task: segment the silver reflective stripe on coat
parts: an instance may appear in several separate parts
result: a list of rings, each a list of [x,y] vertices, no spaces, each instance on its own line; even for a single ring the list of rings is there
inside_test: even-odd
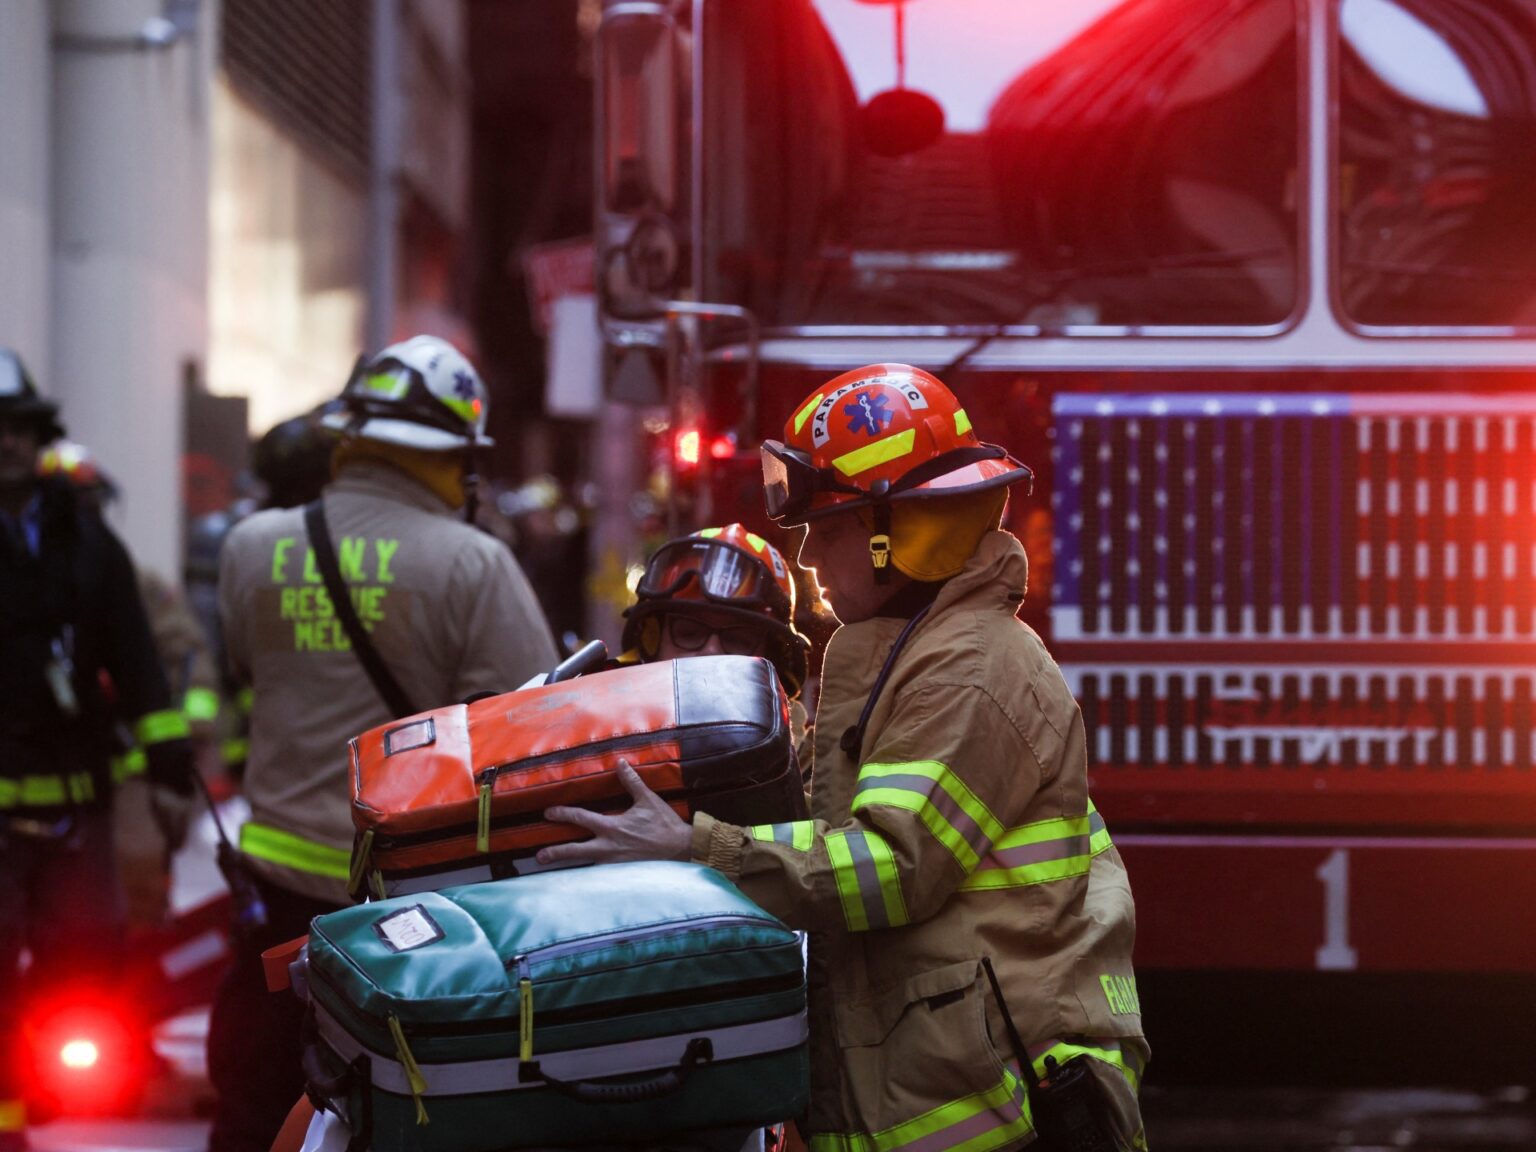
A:
[[[561,1081],[584,1080],[666,1070],[680,1064],[690,1041],[702,1037],[710,1039],[716,1064],[795,1048],[807,1042],[808,1019],[804,1009],[795,1015],[730,1027],[536,1055],[541,1071]],[[542,1087],[540,1081],[518,1082],[519,1059],[512,1057],[469,1062],[433,1063],[417,1059],[427,1085],[425,1096],[447,1096],[510,1091]],[[320,1004],[315,1004],[320,1037],[348,1065],[360,1055],[368,1056],[372,1085],[397,1095],[410,1096],[412,1090],[404,1067],[398,1061],[368,1049],[346,1032]]]

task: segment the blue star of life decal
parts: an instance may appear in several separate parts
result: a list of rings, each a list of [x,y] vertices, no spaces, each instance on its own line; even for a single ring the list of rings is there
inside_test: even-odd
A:
[[[843,412],[850,417],[847,428],[850,433],[864,432],[871,437],[878,435],[893,419],[894,414],[889,408],[889,398],[884,392],[876,393],[865,392],[858,395],[856,402],[843,406]]]
[[[459,370],[454,373],[454,394],[462,399],[471,400],[475,398],[476,392],[473,378],[467,371]]]

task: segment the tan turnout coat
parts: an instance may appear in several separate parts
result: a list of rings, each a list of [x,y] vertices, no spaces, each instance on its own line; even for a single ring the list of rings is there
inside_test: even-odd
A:
[[[346,904],[347,859],[353,836],[347,768],[347,740],[392,718],[346,640],[309,547],[302,508],[259,512],[233,529],[221,553],[220,611],[232,665],[253,687],[250,751],[243,787],[253,815],[241,844],[267,878],[295,892]],[[382,658],[416,708],[425,709],[455,703],[476,692],[512,690],[557,662],[554,644],[536,596],[504,544],[460,521],[444,502],[406,473],[379,461],[355,460],[324,491],[328,525],[356,608]]]
[[[991,957],[1009,1009],[1037,1070],[1083,1051],[1110,1096],[1124,1141],[1142,1146],[1135,1093],[1147,1054],[1131,963],[1135,913],[1126,871],[1087,795],[1084,723],[1059,670],[1035,633],[1015,618],[1027,575],[1024,553],[1012,535],[987,535],[964,571],[946,585],[897,658],[855,759],[839,749],[840,737],[856,722],[904,619],[878,618],[841,628],[828,645],[816,731],[811,822],[743,828],[697,816],[693,856],[731,876],[750,897],[811,937],[812,1152],[937,1152],[962,1145],[980,1150],[1020,1147],[1033,1139],[1024,1086],[980,960]]]

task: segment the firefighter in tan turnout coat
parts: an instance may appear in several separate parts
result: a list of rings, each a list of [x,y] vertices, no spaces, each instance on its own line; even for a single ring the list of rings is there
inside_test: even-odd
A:
[[[217,1001],[210,1026],[210,1074],[221,1097],[210,1143],[213,1152],[268,1148],[304,1083],[299,1068],[300,1001],[266,994],[259,952],[307,931],[310,918],[346,904],[352,829],[347,771],[348,739],[391,719],[391,710],[363,668],[326,590],[302,508],[258,512],[232,530],[221,555],[220,608],[232,665],[253,688],[250,755],[243,785],[253,818],[243,827],[239,844],[255,873],[270,915],[267,930],[243,944]],[[486,445],[486,391],[477,372],[453,347],[435,338],[421,337],[387,348],[358,370],[343,393],[344,410],[326,419],[342,434],[322,503],[337,562],[359,620],[414,711],[451,704],[477,693],[510,691],[558,660],[549,629],[532,590],[504,544],[462,522],[474,447]]]
[[[1030,478],[1027,468],[977,438],[953,394],[926,372],[900,365],[875,365],[839,376],[807,399],[786,424],[785,440],[763,446],[769,514],[786,524],[810,523],[799,561],[816,572],[843,627],[832,637],[823,666],[810,822],[742,828],[700,815],[687,827],[630,775],[634,806],[618,818],[562,808],[549,814],[591,830],[593,840],[544,850],[541,860],[688,857],[719,869],[773,914],[811,933],[812,1102],[806,1131],[813,1152],[929,1152],[1023,1148],[1049,1129],[1041,1102],[1069,1068],[1089,1098],[1109,1147],[1145,1148],[1136,1095],[1147,1055],[1131,962],[1135,913],[1126,872],[1087,791],[1085,735],[1077,704],[1037,635],[1014,617],[1026,586],[1026,559],[1018,541],[998,528],[1008,485]],[[1031,1086],[1009,1032],[1010,1019],[1044,1088]],[[989,959],[1003,995],[995,995],[983,959]]]

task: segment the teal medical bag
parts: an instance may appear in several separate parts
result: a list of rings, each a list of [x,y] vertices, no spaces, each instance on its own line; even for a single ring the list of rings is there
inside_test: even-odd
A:
[[[310,1096],[349,1121],[355,1149],[457,1152],[651,1141],[697,1130],[748,1129],[796,1117],[806,1108],[808,1092],[804,966],[801,939],[712,870],[693,864],[653,861],[557,871],[368,903],[321,916],[312,923],[303,980],[310,1000],[304,1062]]]

